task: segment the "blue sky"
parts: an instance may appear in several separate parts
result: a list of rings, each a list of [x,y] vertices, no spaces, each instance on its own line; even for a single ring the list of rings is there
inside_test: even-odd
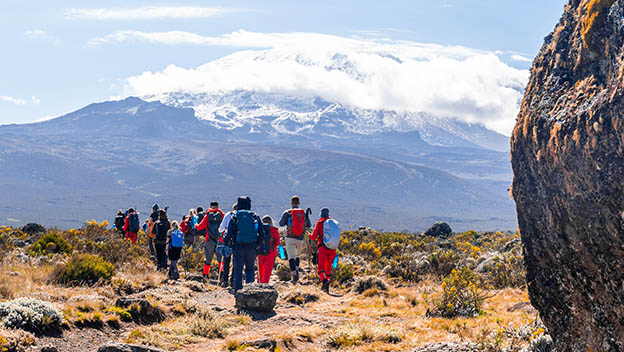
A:
[[[548,0],[502,1],[498,0],[386,1],[168,1],[55,1],[5,0],[0,3],[0,38],[3,44],[0,72],[0,124],[31,122],[70,112],[90,103],[137,93],[152,93],[144,87],[152,84],[171,85],[171,80],[180,80],[176,75],[168,75],[169,81],[146,80],[145,72],[162,72],[170,65],[187,70],[187,76],[195,68],[241,50],[250,49],[254,50],[308,40],[304,33],[313,34],[313,45],[323,46],[323,34],[330,35],[328,41],[339,47],[344,39],[363,39],[367,43],[392,43],[391,51],[404,44],[433,43],[443,46],[460,46],[474,53],[494,52],[503,63],[513,69],[526,70],[540,47],[543,39],[553,28],[563,10],[565,0]],[[457,59],[457,50],[435,49],[436,60],[447,55]],[[503,67],[501,72],[516,84],[518,73]],[[497,125],[489,119],[485,122],[507,130],[512,112],[505,111],[507,123]],[[466,61],[475,55],[462,54],[458,60]],[[379,105],[384,108],[391,107],[390,99]],[[343,98],[352,103],[358,96]],[[511,96],[502,99],[518,99]],[[455,110],[446,113],[462,113]]]

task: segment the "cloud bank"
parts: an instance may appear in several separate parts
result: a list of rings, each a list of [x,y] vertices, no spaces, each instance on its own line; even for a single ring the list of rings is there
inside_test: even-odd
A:
[[[507,65],[495,53],[457,46],[449,46],[383,39],[350,38],[314,33],[260,33],[241,31],[213,37],[178,31],[160,32],[121,31],[99,38],[92,39],[89,44],[96,46],[122,42],[146,42],[171,45],[182,44],[246,48],[196,68],[184,68],[172,65],[159,72],[146,72],[126,79],[124,94],[142,96],[165,94],[169,92],[214,93],[236,90],[247,90],[309,96],[319,96],[327,100],[364,109],[376,109],[411,112],[423,112],[483,125],[491,129],[507,135],[511,133],[529,74],[528,70],[520,70]]]
[[[144,20],[167,19],[180,19],[203,18],[213,17],[237,11],[232,9],[206,7],[188,6],[146,6],[137,8],[95,8],[91,9],[79,8],[73,8],[65,10],[65,18],[73,20]]]

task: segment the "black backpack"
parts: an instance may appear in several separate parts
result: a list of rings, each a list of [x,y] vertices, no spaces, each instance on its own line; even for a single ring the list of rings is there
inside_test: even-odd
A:
[[[125,218],[121,215],[120,215],[115,218],[115,226],[117,230],[118,231],[122,231],[124,226],[125,220]]]
[[[269,254],[273,246],[273,241],[272,237],[270,233],[270,228],[271,226],[267,224],[263,224],[261,227],[262,229],[259,234],[257,250],[258,255],[264,256]]]
[[[208,230],[209,236],[212,239],[216,241],[217,240],[221,237],[219,231],[219,227],[223,219],[222,213],[218,212],[210,212],[208,213],[207,213],[209,224]]]
[[[168,223],[169,222],[160,220],[155,223],[155,238],[157,242],[163,243],[167,241],[167,233],[169,229]]]
[[[131,213],[129,216],[129,218],[128,231],[132,233],[138,233],[140,228],[139,218],[137,213]]]
[[[204,217],[205,217],[206,213],[205,212],[201,212],[197,214],[197,224],[200,224]],[[204,230],[201,230],[197,231],[197,235],[204,237],[205,237],[206,232],[205,228]]]

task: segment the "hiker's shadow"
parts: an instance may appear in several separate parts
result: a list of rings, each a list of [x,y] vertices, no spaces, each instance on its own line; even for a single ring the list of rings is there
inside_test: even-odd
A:
[[[278,314],[274,311],[270,312],[261,312],[253,311],[242,309],[238,309],[238,313],[248,315],[252,320],[253,321],[263,321],[271,318],[277,315]]]

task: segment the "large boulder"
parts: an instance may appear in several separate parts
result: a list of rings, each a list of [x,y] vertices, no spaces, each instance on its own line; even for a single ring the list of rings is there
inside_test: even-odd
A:
[[[437,222],[424,232],[424,235],[439,238],[444,238],[442,239],[449,238],[452,234],[452,230],[450,226],[445,222]]]
[[[258,312],[272,312],[276,304],[278,296],[278,293],[274,286],[269,284],[260,284],[254,283],[246,286],[235,294],[235,306],[239,309]]]
[[[35,223],[29,223],[22,227],[22,232],[32,235],[36,234],[45,233],[46,230],[45,227],[39,224]]]
[[[514,172],[513,191],[525,258],[528,286],[531,302],[538,310],[554,341],[555,349],[559,351],[624,351],[624,76],[624,0],[570,0],[560,21],[552,34],[548,35],[531,71],[531,76],[512,137],[511,157]]]

